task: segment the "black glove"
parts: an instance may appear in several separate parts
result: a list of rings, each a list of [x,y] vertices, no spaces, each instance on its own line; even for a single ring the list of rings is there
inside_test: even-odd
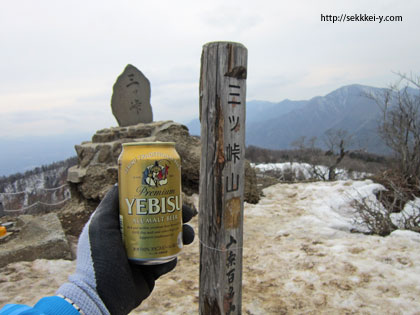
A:
[[[71,300],[87,314],[106,314],[111,313],[112,315],[127,314],[149,296],[154,287],[156,279],[175,268],[177,261],[176,259],[160,265],[135,265],[128,261],[120,233],[119,216],[118,187],[114,186],[107,194],[91,217],[83,230],[78,242],[76,274],[69,276],[69,282],[60,287],[57,293]],[[183,244],[191,244],[194,238],[194,231],[191,226],[183,224]],[[188,206],[183,206],[182,213],[183,222],[187,222],[193,217],[193,212]]]

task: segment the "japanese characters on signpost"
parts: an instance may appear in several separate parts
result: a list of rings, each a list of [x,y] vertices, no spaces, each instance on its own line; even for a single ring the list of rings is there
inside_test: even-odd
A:
[[[242,282],[243,213],[244,191],[245,125],[245,110],[247,66],[247,50],[242,44],[230,42],[213,42],[203,46],[201,61],[200,86],[200,111],[202,151],[200,169],[199,229],[200,247],[200,271],[199,314],[241,314]]]

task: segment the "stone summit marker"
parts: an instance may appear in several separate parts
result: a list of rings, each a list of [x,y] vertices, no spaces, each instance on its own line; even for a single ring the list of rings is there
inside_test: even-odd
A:
[[[121,75],[117,79],[113,87],[113,93],[111,101],[112,112],[118,122],[119,126],[126,126],[135,125],[139,123],[149,123],[153,121],[153,115],[150,100],[151,92],[149,80],[145,77],[143,73],[135,67],[129,64],[126,67]]]

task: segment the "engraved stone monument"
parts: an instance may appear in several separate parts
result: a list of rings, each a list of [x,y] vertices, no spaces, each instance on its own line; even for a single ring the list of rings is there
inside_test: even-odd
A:
[[[121,75],[117,79],[113,87],[113,93],[111,101],[112,112],[118,122],[119,126],[126,126],[135,125],[139,123],[149,123],[153,121],[153,115],[150,100],[151,91],[149,80],[144,76],[142,72],[135,67],[129,64],[126,67]]]

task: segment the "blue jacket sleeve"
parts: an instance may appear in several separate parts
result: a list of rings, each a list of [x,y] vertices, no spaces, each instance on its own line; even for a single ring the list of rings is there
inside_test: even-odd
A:
[[[0,315],[54,315],[58,314],[63,315],[81,315],[72,305],[62,298],[57,296],[53,296],[51,297],[47,297],[40,299],[34,307],[30,307],[25,305],[9,304],[5,305],[0,311]]]

